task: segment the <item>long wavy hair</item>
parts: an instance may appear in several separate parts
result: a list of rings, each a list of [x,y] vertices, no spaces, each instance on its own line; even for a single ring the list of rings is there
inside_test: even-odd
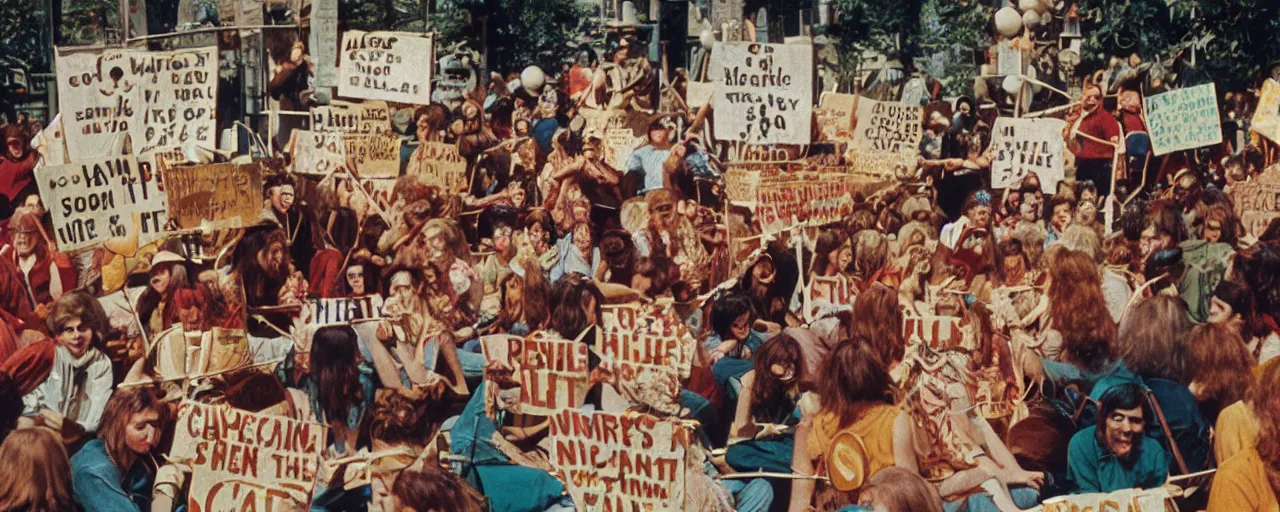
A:
[[[871,347],[869,340],[861,337],[839,343],[829,354],[821,369],[817,390],[821,398],[822,410],[831,412],[839,421],[839,427],[843,429],[853,424],[869,402],[893,403],[891,391],[891,379],[885,366]]]
[[[359,359],[356,334],[350,326],[328,326],[315,331],[310,357],[310,369],[318,394],[316,398],[329,423],[347,427],[347,419],[351,409],[359,404],[363,398],[363,389],[360,382],[358,368],[356,363]]]
[[[569,273],[556,282],[550,293],[552,309],[550,316],[549,328],[555,331],[566,339],[574,340],[587,329],[594,325],[590,323],[582,304],[590,297],[594,298],[595,304],[595,319],[600,319],[600,307],[603,302],[603,296],[595,284],[580,273]]]
[[[1249,403],[1258,420],[1260,427],[1256,444],[1256,449],[1265,467],[1265,472],[1273,493],[1280,496],[1280,393],[1276,393],[1275,389],[1280,389],[1280,364],[1269,364],[1264,367],[1263,372],[1250,393]]]
[[[1092,372],[1100,371],[1104,365],[1114,360],[1116,332],[1116,324],[1107,309],[1101,286],[1101,277],[1095,260],[1084,252],[1062,248],[1051,252],[1049,271],[1051,281],[1048,292],[1051,316],[1054,328],[1062,334],[1062,351],[1066,361]]]
[[[802,376],[806,374],[803,354],[798,341],[789,334],[784,332],[762,344],[754,356],[754,366],[755,378],[752,390],[751,410],[755,416],[766,415],[772,418],[779,409],[794,409],[794,404],[786,397],[792,385],[802,386]],[[774,364],[792,368],[794,378],[790,383],[784,382],[771,370]]]
[[[879,283],[874,283],[865,291],[858,295],[852,307],[853,319],[850,329],[850,337],[856,339],[865,339],[876,354],[886,366],[902,361],[905,355],[905,342],[903,334],[903,320],[897,291]]]
[[[1223,323],[1218,324],[1207,323],[1194,327],[1187,342],[1187,364],[1190,380],[1196,384],[1196,394],[1202,410],[1212,421],[1224,407],[1244,398],[1252,385],[1252,371],[1255,361],[1240,334]]]
[[[0,510],[25,510],[47,512],[70,512],[76,510],[70,483],[71,468],[67,452],[62,442],[52,430],[41,428],[25,428],[14,431],[7,436],[0,448],[0,474],[9,476],[0,480]]]
[[[846,239],[843,233],[835,229],[829,229],[822,232],[818,237],[815,244],[813,263],[809,271],[810,274],[815,274],[821,276],[826,276],[826,268],[833,263],[830,259],[829,254],[840,249],[844,244]],[[845,270],[837,268],[837,272]]]
[[[1189,317],[1187,305],[1179,298],[1166,295],[1156,295],[1140,302],[1126,315],[1119,328],[1117,341],[1119,356],[1134,373],[1145,378],[1160,378],[1184,384],[1188,383],[1186,368],[1186,341],[1194,325]]]
[[[127,428],[133,415],[154,411],[158,413],[158,424],[162,426],[168,423],[169,408],[163,403],[160,393],[156,388],[138,386],[116,390],[107,403],[101,419],[98,435],[104,442],[106,452],[115,465],[121,478],[128,473],[133,464],[141,460],[147,463],[153,463],[154,459],[146,460],[127,446]],[[148,467],[149,471],[154,471],[156,467]]]

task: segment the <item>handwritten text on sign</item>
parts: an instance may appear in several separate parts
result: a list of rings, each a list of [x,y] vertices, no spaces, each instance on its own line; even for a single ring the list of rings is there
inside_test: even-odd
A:
[[[1252,121],[1251,130],[1273,141],[1280,141],[1280,84],[1269,77],[1264,83]]]
[[[202,222],[207,222],[216,227],[234,228],[247,226],[254,223],[262,211],[262,186],[261,167],[257,164],[215,164],[209,165],[177,167],[163,171],[163,178],[169,202],[169,217],[177,222],[179,229],[190,229],[200,227]]]
[[[133,153],[141,154],[163,146],[176,146],[191,140],[204,147],[215,147],[216,130],[217,68],[216,47],[207,47],[167,52],[153,52],[130,50],[107,50],[97,53],[76,53],[56,58],[60,109],[68,114],[64,117],[70,160],[79,161],[110,156],[126,134],[131,137]]]
[[[144,188],[136,186],[139,173],[135,157],[127,156],[44,168],[37,179],[42,201],[52,214],[56,244],[60,251],[72,251],[97,244],[109,238],[126,236],[133,223],[129,214],[130,193],[140,193]]]
[[[1233,184],[1230,195],[1237,215],[1247,233],[1259,236],[1266,230],[1272,220],[1280,216],[1280,166],[1271,166],[1256,178],[1248,182]]]
[[[298,174],[325,176],[337,170],[349,171],[349,166],[354,165],[356,173],[365,178],[394,178],[398,176],[401,139],[395,135],[383,133],[368,134],[295,130],[292,148],[294,158],[293,171]]]
[[[783,182],[773,185],[760,187],[757,205],[758,218],[762,231],[766,233],[775,233],[789,229],[797,223],[806,223],[810,225],[822,225],[838,221],[851,213],[853,203],[849,193],[849,184],[842,179],[831,179],[823,180],[814,178],[797,182]]]
[[[1212,83],[1181,89],[1146,97],[1146,112],[1154,154],[1158,156],[1173,152],[1216,144],[1222,141],[1221,127],[1216,97],[1216,86]]]
[[[335,101],[329,105],[313,107],[310,112],[312,130],[319,132],[328,132],[366,134],[386,132],[391,131],[390,120],[390,111],[388,105],[384,102],[378,101],[362,103],[351,103],[339,101]]]
[[[172,453],[173,458],[187,460],[192,469],[192,479],[187,508],[194,512],[208,512],[222,510],[283,510],[308,503],[317,472],[320,453],[324,448],[326,435],[324,426],[294,420],[281,416],[258,414],[228,407],[216,407],[186,400],[180,406]]]
[[[919,143],[923,134],[921,121],[923,109],[917,106],[894,102],[880,102],[863,97],[858,100],[856,133],[856,149],[867,151],[875,151],[911,155],[917,154]]]
[[[854,109],[857,99],[856,95],[827,92],[822,94],[820,101],[820,108],[815,112],[819,128],[819,133],[822,141],[837,142],[848,142],[854,140],[853,125]]]
[[[506,363],[513,369],[522,389],[520,412],[537,415],[550,415],[565,408],[577,408],[583,405],[588,386],[588,348],[586,344],[559,338],[545,331],[537,331],[523,339],[509,338]]]
[[[381,296],[369,295],[370,296],[334,298],[318,298],[311,301],[312,313],[311,324],[317,326],[341,324],[348,324],[354,321],[377,319],[381,317],[383,302]]]
[[[638,305],[607,306],[602,312],[603,327],[598,334],[595,347],[600,356],[614,360],[618,391],[635,405],[647,405],[666,413],[674,414],[679,412],[678,397],[681,377],[689,374],[696,342],[683,323],[652,306]]]
[[[466,180],[467,164],[459,153],[456,145],[437,142],[422,142],[411,156],[411,162],[408,167],[409,173],[413,174],[424,184],[436,186],[451,192],[460,192],[465,190],[467,185]]]
[[[991,147],[995,153],[991,164],[992,172],[992,187],[1005,188],[1017,185],[1028,173],[1035,173],[1040,179],[1042,190],[1046,193],[1054,193],[1064,176],[1063,154],[1064,146],[1062,131],[1066,123],[1058,119],[1017,119],[1002,117],[996,120]]]
[[[428,35],[394,32],[368,32],[349,30],[343,36],[339,81],[339,96],[424,105],[430,103],[430,87],[434,63],[433,39]]]
[[[630,512],[634,510],[675,511],[683,510],[685,483],[685,453],[690,441],[688,432],[682,428],[677,420],[661,420],[653,416],[636,413],[617,414],[598,412],[590,414],[574,410],[557,412],[550,420],[550,437],[554,446],[552,465],[565,473],[567,486],[579,511]]]
[[[851,307],[857,295],[857,288],[843,276],[838,275],[833,277],[815,276],[808,282],[804,313],[807,319],[816,319],[826,311],[834,310],[839,307]]]
[[[813,91],[812,82],[813,64],[812,45],[784,45],[749,43],[717,43],[712,54],[718,60],[720,75],[715,77],[718,84],[714,97],[715,138],[761,144],[774,143],[807,144],[811,142],[811,129],[813,106]]]

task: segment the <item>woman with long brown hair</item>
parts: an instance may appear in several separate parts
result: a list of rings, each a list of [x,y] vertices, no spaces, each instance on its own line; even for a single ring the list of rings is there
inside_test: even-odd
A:
[[[857,296],[852,307],[853,319],[850,330],[850,339],[865,339],[889,371],[904,359],[906,345],[903,336],[902,315],[897,291],[879,283],[874,283]]]
[[[1189,389],[1195,396],[1206,419],[1211,423],[1215,422],[1221,409],[1244,398],[1252,384],[1252,372],[1255,362],[1240,334],[1225,323],[1206,323],[1194,328],[1187,343],[1187,363],[1190,379]]]
[[[1101,344],[1111,344],[1115,338],[1116,325],[1107,309],[1098,267],[1093,258],[1084,252],[1066,249],[1055,249],[1049,253],[1049,277],[1048,294],[1050,309],[1050,321],[1041,335],[1040,353],[1046,358],[1085,366],[1096,361],[1095,353]],[[1064,350],[1069,345],[1070,351]]]
[[[7,436],[0,448],[0,474],[8,477],[0,480],[0,510],[15,512],[70,512],[77,509],[72,497],[70,478],[71,468],[66,449],[61,440],[52,430],[41,428],[25,428],[14,431]]]
[[[1277,498],[1280,494],[1280,393],[1273,392],[1280,387],[1280,364],[1266,364],[1261,376],[1250,394],[1250,407],[1257,420],[1259,429],[1256,444],[1241,451],[1222,463],[1215,477],[1207,508],[1208,512],[1268,512],[1277,510]]]
[[[799,421],[798,401],[806,387],[801,378],[805,371],[803,354],[799,342],[789,334],[784,332],[761,345],[754,357],[754,369],[741,376],[742,389],[738,398],[735,418],[732,426],[730,444],[726,453],[726,462],[735,469],[746,471],[763,469],[767,471],[790,472],[794,440],[794,427]]]
[[[847,270],[853,259],[853,251],[851,242],[842,231],[835,229],[828,229],[821,232],[816,240],[812,264],[809,270],[809,276],[833,277]]]
[[[797,429],[792,465],[793,472],[803,475],[813,475],[818,462],[826,457],[839,438],[852,433],[859,441],[866,459],[865,474],[870,475],[890,466],[902,467],[912,472],[918,472],[910,415],[894,404],[891,392],[892,382],[884,364],[865,338],[855,338],[838,345],[824,362],[817,391],[821,398],[820,410],[813,416],[806,415]],[[811,505],[815,492],[815,480],[793,479],[790,512],[801,512]],[[856,487],[850,490],[823,489],[823,505],[833,505],[832,510],[855,502]]]
[[[168,419],[169,409],[162,401],[157,391],[147,386],[118,389],[107,404],[99,431],[100,438],[89,442],[71,459],[73,488],[76,499],[86,510],[114,512],[141,512],[150,510],[152,491],[158,465],[155,457],[161,432]]]

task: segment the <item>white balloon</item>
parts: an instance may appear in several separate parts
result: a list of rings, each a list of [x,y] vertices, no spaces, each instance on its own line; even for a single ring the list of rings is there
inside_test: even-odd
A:
[[[998,33],[1005,37],[1015,37],[1021,30],[1023,25],[1022,18],[1018,11],[1012,7],[1006,7],[999,10],[995,15],[995,26]]]
[[[1034,10],[1039,11],[1041,7],[1042,2],[1038,0],[1018,0],[1018,9],[1024,12]]]
[[[1002,87],[1005,92],[1011,95],[1017,95],[1022,85],[1022,81],[1017,75],[1010,75],[1003,78]]]
[[[700,44],[706,49],[711,50],[716,40],[715,35],[713,31],[709,29],[704,29],[701,33],[699,37]]]
[[[1029,29],[1033,29],[1041,24],[1041,16],[1036,10],[1029,10],[1022,14],[1022,23]]]
[[[529,66],[523,70],[520,76],[521,83],[527,91],[533,94],[539,93],[546,81],[546,73],[537,66]]]

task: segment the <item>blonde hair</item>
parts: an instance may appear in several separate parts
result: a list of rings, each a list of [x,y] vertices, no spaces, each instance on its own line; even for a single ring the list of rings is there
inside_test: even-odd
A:
[[[0,480],[0,510],[22,509],[46,512],[61,512],[74,510],[70,481],[71,469],[66,449],[53,431],[42,428],[23,428],[11,432],[0,446],[0,473],[8,477]]]

